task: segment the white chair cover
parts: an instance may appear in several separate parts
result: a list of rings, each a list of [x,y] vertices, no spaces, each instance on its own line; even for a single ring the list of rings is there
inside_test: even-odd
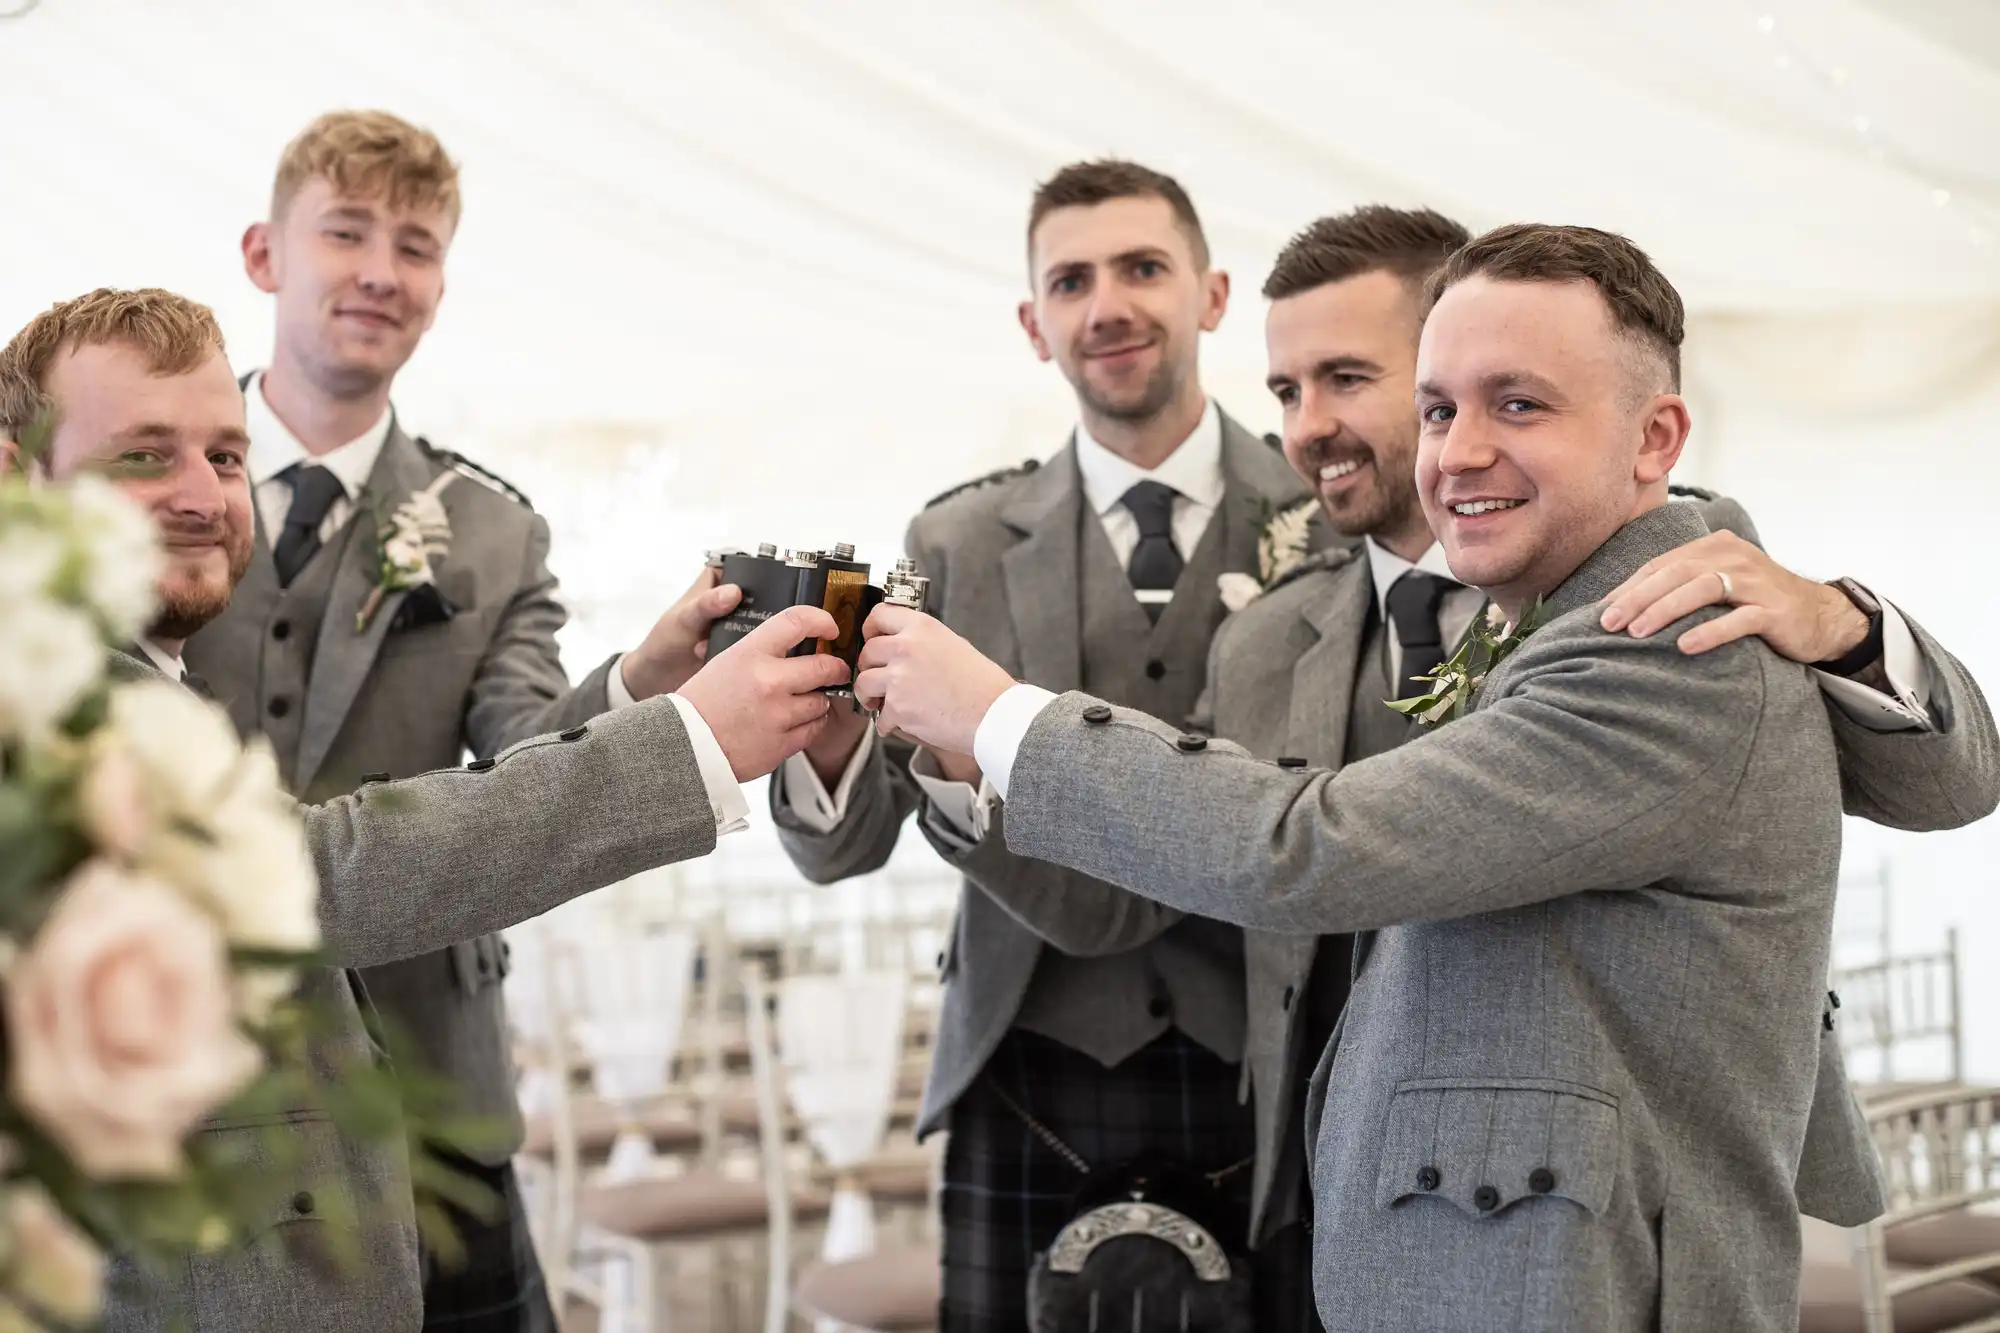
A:
[[[665,1092],[671,1061],[679,1048],[697,948],[697,934],[687,929],[659,929],[620,939],[611,922],[597,918],[596,942],[578,956],[584,1014],[577,1024],[577,1041],[590,1060],[593,1087],[606,1101],[631,1109],[635,1123],[645,1102]],[[607,1181],[625,1181],[645,1174],[653,1167],[655,1154],[649,1137],[635,1124],[618,1134],[603,1172]]]

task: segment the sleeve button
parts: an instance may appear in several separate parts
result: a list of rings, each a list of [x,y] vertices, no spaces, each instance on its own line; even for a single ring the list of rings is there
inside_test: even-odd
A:
[[[578,726],[558,733],[558,739],[565,742],[572,742],[584,738],[588,733],[588,726]]]
[[[316,1205],[313,1195],[306,1191],[301,1191],[294,1196],[292,1203],[294,1210],[302,1215],[309,1215],[314,1212]]]
[[[1537,1194],[1548,1194],[1555,1188],[1555,1178],[1552,1172],[1546,1167],[1538,1167],[1532,1171],[1528,1179],[1529,1190]]]
[[[1112,719],[1113,713],[1111,708],[1102,704],[1093,704],[1084,709],[1081,715],[1084,722],[1094,725],[1101,725],[1107,723]]]
[[[485,772],[495,767],[497,761],[492,758],[481,758],[469,762],[464,766],[467,772]]]
[[[1496,1208],[1499,1202],[1499,1193],[1492,1185],[1482,1185],[1475,1190],[1473,1196],[1473,1203],[1480,1212],[1489,1212]]]
[[[1195,753],[1204,750],[1208,743],[1206,738],[1196,734],[1183,734],[1177,739],[1176,744],[1181,751],[1188,753]]]
[[[1441,1186],[1441,1174],[1434,1166],[1426,1166],[1419,1169],[1416,1175],[1416,1183],[1419,1190],[1427,1192],[1434,1191]]]
[[[389,781],[391,776],[388,772],[369,772],[362,775],[358,783],[362,786]]]
[[[1279,767],[1287,769],[1305,769],[1308,765],[1308,761],[1305,757],[1291,756],[1282,756],[1275,761]]]

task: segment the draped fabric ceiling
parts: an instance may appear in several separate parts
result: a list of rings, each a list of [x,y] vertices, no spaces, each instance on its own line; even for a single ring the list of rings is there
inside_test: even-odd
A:
[[[466,207],[441,320],[398,385],[405,420],[521,483],[550,517],[574,605],[573,662],[630,640],[711,543],[855,541],[884,561],[913,508],[937,488],[1059,445],[1072,411],[1060,379],[1027,350],[1012,311],[1024,290],[1023,221],[1031,186],[1065,160],[1118,152],[1174,173],[1189,187],[1236,290],[1230,315],[1203,351],[1208,387],[1253,428],[1269,429],[1257,288],[1283,238],[1314,217],[1371,201],[1437,206],[1476,228],[1519,219],[1586,222],[1630,233],[1678,284],[1692,310],[1687,379],[1698,427],[1682,474],[1738,494],[1780,555],[1816,572],[1869,575],[2000,680],[1982,537],[2000,377],[2000,11],[1987,0],[1275,0],[991,0],[987,3],[577,0],[266,0],[46,0],[0,30],[0,106],[9,129],[0,224],[0,322],[11,329],[49,302],[101,284],[170,286],[217,306],[241,367],[267,354],[270,312],[242,275],[236,240],[262,209],[278,150],[313,114],[336,105],[382,105],[437,130],[464,165]],[[1923,844],[1876,840],[1933,885],[1931,917],[1965,922],[1970,946],[2000,956],[2000,909],[1983,881],[2000,843],[1984,828]],[[2000,1077],[2000,1025],[1975,1032],[1975,1068]]]

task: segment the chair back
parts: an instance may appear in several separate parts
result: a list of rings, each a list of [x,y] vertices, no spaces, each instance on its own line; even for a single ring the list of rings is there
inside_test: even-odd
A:
[[[1952,1246],[1928,1262],[1911,1262],[1910,1247],[1898,1247],[1894,1239],[1901,1228],[1936,1226],[2000,1202],[2000,1119],[1995,1116],[2000,1087],[1954,1087],[1917,1092],[1868,1107],[1867,1116],[1889,1190],[1889,1208],[1884,1215],[1857,1231],[1867,1333],[1894,1333],[1893,1303],[1911,1293],[2000,1271],[2000,1237],[1970,1246]],[[1972,1333],[2000,1329],[2000,1315],[1988,1314],[1935,1333]],[[1890,1249],[1901,1250],[1892,1266]]]
[[[1838,1031],[1851,1076],[1881,1085],[1915,1077],[1956,1084],[1962,1080],[1963,1053],[1957,932],[1951,928],[1941,949],[1888,957],[1875,962],[1834,970],[1830,987],[1840,1000]]]

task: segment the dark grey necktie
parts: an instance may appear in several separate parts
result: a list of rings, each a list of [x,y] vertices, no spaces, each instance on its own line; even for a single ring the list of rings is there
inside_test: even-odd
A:
[[[1173,504],[1179,493],[1165,484],[1150,480],[1137,483],[1126,492],[1121,501],[1136,519],[1140,536],[1128,563],[1128,577],[1134,590],[1171,593],[1184,567],[1183,558],[1173,543],[1172,526]],[[1166,602],[1161,600],[1142,601],[1150,619],[1157,622]]]
[[[291,502],[273,553],[280,587],[287,587],[321,547],[320,528],[332,505],[346,494],[342,483],[328,468],[314,464],[297,464],[291,470]]]
[[[182,679],[184,686],[202,698],[213,701],[216,697],[213,690],[203,677],[190,670],[184,668]]]
[[[1434,687],[1419,677],[1428,676],[1445,657],[1439,618],[1440,605],[1447,594],[1463,586],[1449,579],[1412,569],[1399,576],[1388,590],[1385,602],[1401,653],[1402,683],[1397,698],[1421,697]]]

